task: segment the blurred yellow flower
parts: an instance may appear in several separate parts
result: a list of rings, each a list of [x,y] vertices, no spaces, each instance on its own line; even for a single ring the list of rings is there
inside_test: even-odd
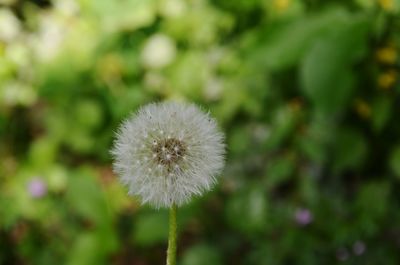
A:
[[[290,107],[292,111],[296,112],[300,111],[303,106],[303,103],[301,99],[299,98],[296,98],[292,99],[289,103],[289,107]]]
[[[378,5],[379,3],[380,7],[386,11],[393,11],[395,8],[395,4],[393,0],[378,0]]]
[[[379,62],[389,64],[394,64],[396,61],[398,55],[396,50],[395,48],[391,46],[387,46],[380,49],[376,52],[376,56]]]
[[[370,118],[371,114],[371,108],[369,104],[364,100],[359,98],[358,97],[355,101],[354,106],[357,113],[361,118],[366,119]]]
[[[20,33],[21,29],[20,21],[18,19],[11,10],[7,9],[0,9],[0,41],[7,42],[5,43],[10,42],[16,39]]]
[[[97,73],[99,78],[106,83],[110,85],[114,84],[119,81],[120,81],[123,70],[123,63],[120,58],[118,54],[114,53],[110,53],[100,58],[97,64]]]
[[[273,2],[274,9],[278,10],[276,11],[282,12],[288,9],[288,8],[290,4],[290,0],[274,0],[274,4]]]
[[[378,80],[378,87],[382,89],[388,89],[392,87],[394,85],[397,80],[397,72],[394,70],[390,70],[388,71],[383,73],[379,75]]]

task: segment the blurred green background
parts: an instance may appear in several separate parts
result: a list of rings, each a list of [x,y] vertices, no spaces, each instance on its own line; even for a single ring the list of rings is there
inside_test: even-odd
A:
[[[400,89],[399,76],[400,56],[400,0],[96,0],[0,0],[0,265],[58,264],[77,265],[98,264],[133,265],[164,264],[169,214],[164,210],[154,210],[127,196],[111,169],[110,149],[118,124],[142,104],[168,99],[195,102],[207,109],[217,118],[227,137],[227,165],[215,189],[179,210],[179,236],[178,257],[180,265],[203,265],[239,264],[248,265],[308,264],[400,264]]]

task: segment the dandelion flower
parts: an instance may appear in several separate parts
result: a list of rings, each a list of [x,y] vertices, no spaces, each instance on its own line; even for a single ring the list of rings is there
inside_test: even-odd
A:
[[[112,152],[115,160],[113,166],[120,179],[128,188],[129,194],[138,196],[142,199],[142,203],[148,203],[157,208],[164,207],[169,208],[174,205],[180,206],[188,202],[192,196],[199,195],[208,190],[215,184],[217,175],[221,172],[224,165],[224,136],[217,128],[216,121],[193,104],[188,104],[169,102],[163,103],[145,105],[122,124],[117,135]]]

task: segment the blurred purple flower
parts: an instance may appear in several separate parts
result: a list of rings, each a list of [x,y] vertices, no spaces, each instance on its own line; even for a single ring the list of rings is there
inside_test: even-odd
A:
[[[40,198],[46,195],[47,191],[47,186],[45,182],[39,177],[34,177],[29,181],[27,189],[32,198]]]
[[[305,208],[300,208],[296,210],[295,215],[295,220],[297,223],[298,224],[302,226],[305,226],[309,224],[313,221],[313,216],[310,210]]]
[[[364,254],[364,253],[366,249],[365,243],[361,241],[356,241],[353,245],[353,251],[355,255],[359,256],[363,254]]]
[[[336,253],[336,258],[340,261],[346,261],[349,257],[350,256],[348,250],[345,248],[339,248]]]

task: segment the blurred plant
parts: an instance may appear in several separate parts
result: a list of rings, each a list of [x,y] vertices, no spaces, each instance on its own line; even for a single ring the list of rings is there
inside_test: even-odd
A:
[[[400,45],[400,0],[317,1],[313,0],[135,0],[113,1],[61,0],[0,0],[0,264],[80,265],[95,264],[159,264],[163,262],[165,243],[168,238],[167,210],[155,211],[141,206],[138,200],[128,198],[112,172],[109,152],[116,125],[133,110],[149,102],[164,100],[190,101],[209,108],[226,133],[229,150],[226,167],[214,191],[179,208],[177,221],[180,229],[180,263],[186,265],[209,264],[268,265],[291,264],[336,264],[337,250],[344,248],[348,258],[344,263],[398,265],[400,258],[399,229],[400,127],[397,119],[400,115],[399,49]],[[299,209],[299,220],[312,220],[307,226],[295,221]]]

